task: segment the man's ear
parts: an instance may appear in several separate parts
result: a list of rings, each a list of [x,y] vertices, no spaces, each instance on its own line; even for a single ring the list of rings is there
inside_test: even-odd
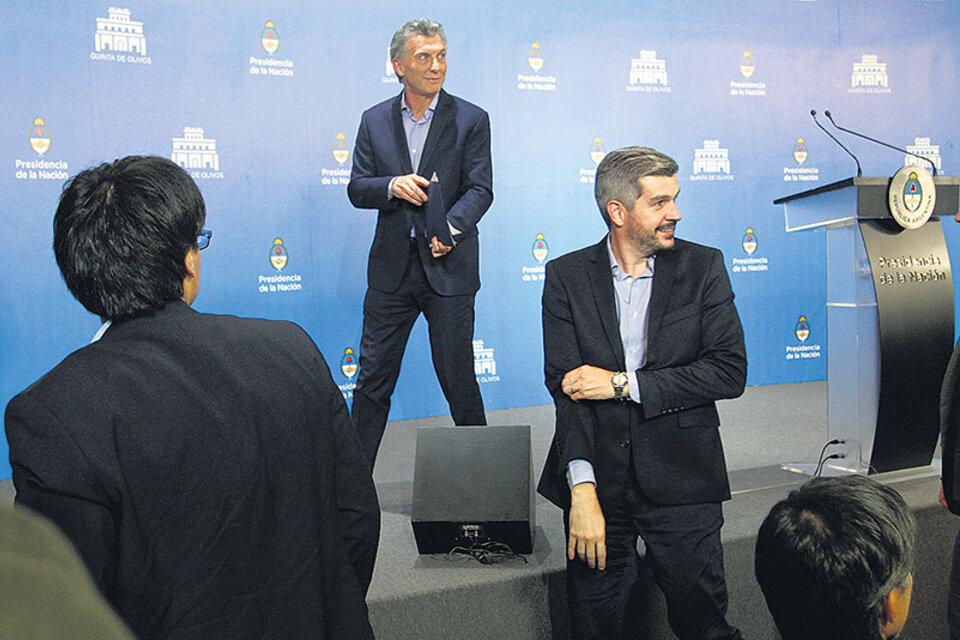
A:
[[[403,76],[401,62],[397,59],[392,59],[391,62],[394,70],[399,79],[402,79]]]
[[[882,638],[889,638],[894,636],[902,630],[908,616],[912,593],[912,575],[910,575],[906,585],[892,589],[881,601],[881,609],[880,630]]]
[[[198,278],[200,270],[199,250],[195,248],[188,251],[185,257],[185,266],[188,278]]]
[[[619,227],[623,226],[627,210],[621,202],[617,200],[612,200],[607,203],[606,208],[607,213],[612,225]]]

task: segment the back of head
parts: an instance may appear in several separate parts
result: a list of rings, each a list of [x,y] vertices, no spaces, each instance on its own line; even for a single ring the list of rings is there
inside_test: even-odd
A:
[[[62,276],[70,291],[85,308],[103,318],[119,319],[161,308],[166,302],[183,297],[183,279],[187,275],[184,259],[188,251],[195,246],[205,218],[205,207],[199,191],[190,176],[176,164],[164,158],[131,156],[81,172],[66,184],[54,219],[54,251]]]
[[[641,195],[639,181],[646,176],[675,176],[679,168],[677,162],[669,156],[652,148],[636,146],[617,149],[605,155],[598,166],[595,178],[595,198],[605,223],[609,227],[611,223],[607,211],[607,204],[615,199],[625,205],[628,209],[632,208],[637,198]]]
[[[881,638],[880,629],[886,614],[884,600],[892,590],[906,586],[910,582],[914,550],[915,522],[901,496],[894,490],[863,476],[813,479],[774,506],[760,528],[755,548],[755,573],[783,640],[803,639],[870,640]]]

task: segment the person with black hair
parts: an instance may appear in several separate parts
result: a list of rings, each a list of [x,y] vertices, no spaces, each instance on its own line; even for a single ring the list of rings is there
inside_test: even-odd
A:
[[[813,478],[774,506],[760,527],[755,548],[755,575],[783,640],[878,640],[896,637],[903,627],[908,615],[913,585],[912,573],[916,527],[914,519],[903,499],[895,490],[864,476]]]
[[[202,196],[189,175],[172,161],[157,157],[128,157],[82,172],[66,184],[54,220],[54,254],[69,290],[86,309],[105,320],[93,343],[75,352],[8,404],[5,423],[17,503],[34,509],[59,525],[77,548],[101,591],[139,638],[372,638],[364,597],[372,575],[379,534],[379,508],[373,482],[342,397],[318,348],[297,324],[201,313],[190,308],[199,291],[200,251],[210,244]]]

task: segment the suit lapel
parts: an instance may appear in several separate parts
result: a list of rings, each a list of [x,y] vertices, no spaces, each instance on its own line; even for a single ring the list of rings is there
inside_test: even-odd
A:
[[[589,256],[589,267],[587,275],[601,323],[604,335],[617,363],[617,370],[623,370],[625,366],[624,356],[617,315],[617,303],[605,238],[595,246]]]
[[[445,128],[455,120],[455,105],[452,96],[441,90],[422,154],[419,167],[419,173],[429,179],[433,171],[433,155],[438,147]],[[442,184],[443,177],[439,176]]]
[[[648,310],[647,331],[647,349],[648,359],[651,352],[650,345],[654,344],[662,324],[678,272],[678,252],[683,251],[678,244],[673,249],[660,252],[656,257],[652,291]]]
[[[392,126],[396,144],[397,151],[404,173],[408,174],[413,172],[402,119],[401,107],[403,98],[403,92],[395,98],[391,108],[391,114]]]

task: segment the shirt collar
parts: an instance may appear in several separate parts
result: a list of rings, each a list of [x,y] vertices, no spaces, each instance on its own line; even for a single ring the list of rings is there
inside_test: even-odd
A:
[[[606,239],[606,247],[610,265],[611,273],[614,279],[619,281],[633,277],[622,271],[613,252],[609,233]],[[656,255],[652,255],[647,258],[648,269],[639,277],[654,277]]]
[[[424,114],[424,119],[431,119],[435,111],[439,98],[439,91],[434,97]],[[412,119],[412,111],[408,106],[406,101],[405,88],[401,97],[401,111],[406,114]]]
[[[91,344],[99,341],[112,324],[112,320],[106,320],[101,326],[91,340]]]

